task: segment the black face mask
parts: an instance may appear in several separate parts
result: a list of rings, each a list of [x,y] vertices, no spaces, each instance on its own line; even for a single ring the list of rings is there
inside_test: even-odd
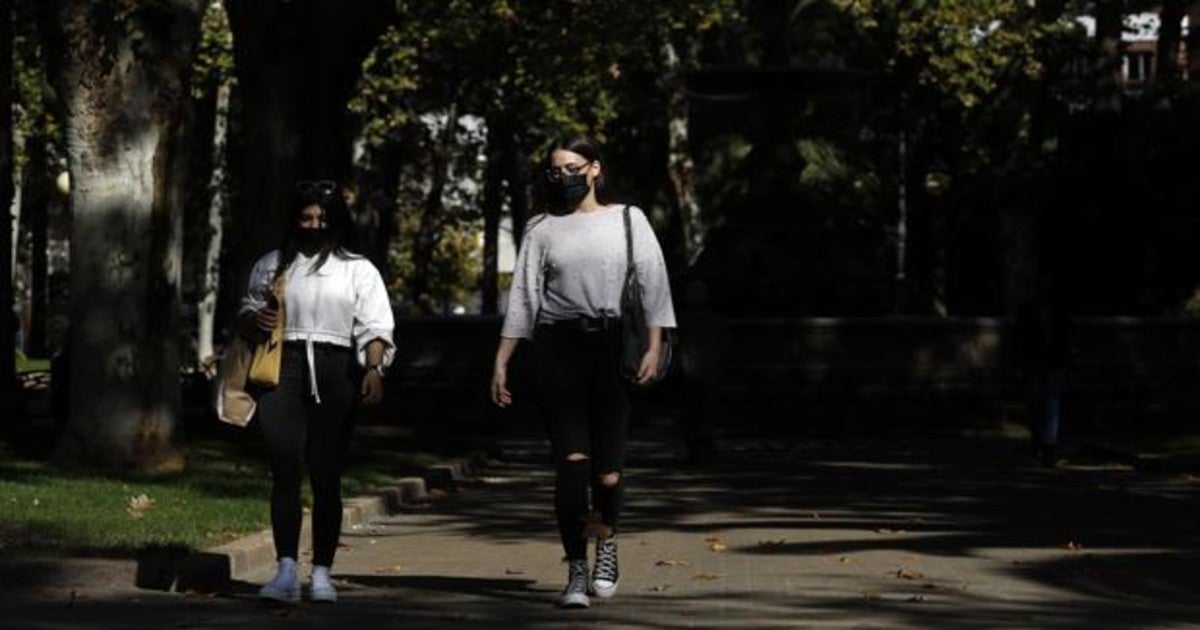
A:
[[[560,208],[565,211],[573,210],[589,193],[591,188],[584,173],[566,176],[561,180],[552,184],[552,193]]]
[[[328,234],[328,230],[324,229],[311,229],[305,228],[298,230],[296,239],[297,250],[306,255],[311,256],[319,252],[326,243]]]

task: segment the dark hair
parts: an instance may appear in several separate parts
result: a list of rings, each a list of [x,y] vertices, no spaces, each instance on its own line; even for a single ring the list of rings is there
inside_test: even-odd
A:
[[[314,204],[322,209],[327,228],[327,237],[318,254],[309,272],[315,272],[321,268],[331,255],[344,259],[356,258],[357,254],[350,249],[353,233],[349,210],[340,187],[330,180],[300,180],[294,185],[290,194],[284,234],[276,276],[282,274],[295,259],[298,252],[299,216],[304,209]]]
[[[539,164],[535,181],[539,182],[535,189],[535,209],[542,212],[556,210],[550,200],[549,184],[542,175],[551,165],[553,153],[558,150],[566,150],[577,154],[592,162],[602,162],[600,152],[596,144],[589,136],[582,134],[571,134],[563,136],[548,148]],[[601,203],[607,203],[604,174],[603,169],[594,181],[594,190],[597,201]]]

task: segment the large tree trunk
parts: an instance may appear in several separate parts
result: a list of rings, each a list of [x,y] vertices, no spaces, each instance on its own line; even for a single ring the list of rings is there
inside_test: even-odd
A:
[[[200,367],[207,369],[212,366],[215,355],[214,342],[214,330],[220,280],[220,257],[223,240],[223,224],[226,202],[226,172],[227,164],[225,159],[229,109],[232,86],[232,81],[227,80],[219,85],[216,92],[214,118],[212,152],[212,169],[208,184],[210,197],[205,234],[207,241],[204,247],[205,252],[198,294],[200,298],[197,309],[197,357]]]
[[[1101,111],[1112,112],[1119,111],[1122,103],[1120,87],[1123,47],[1121,36],[1123,29],[1123,1],[1099,2],[1096,7],[1095,70],[1096,107]]]
[[[179,286],[181,269],[180,212],[170,206],[171,141],[177,137],[178,116],[205,3],[201,0],[132,5],[122,3],[58,0],[42,4],[41,24],[48,46],[49,74],[63,101],[67,154],[72,177],[70,200],[72,210],[70,292],[70,397],[68,424],[56,456],[66,462],[158,472],[182,469],[184,460],[177,430],[180,408]]]
[[[0,0],[0,86],[0,207],[10,208],[16,192],[13,178],[14,168],[13,133],[13,103],[14,95],[13,72],[13,5],[11,0]],[[0,252],[0,305],[4,310],[0,324],[0,409],[15,410],[15,350],[13,346],[16,331],[12,315],[13,293],[13,278],[12,251]],[[0,244],[11,249],[13,224],[11,220],[0,221]],[[18,419],[9,417],[10,424]]]
[[[295,181],[301,178],[321,178],[345,181],[352,173],[350,117],[345,106],[359,77],[362,61],[387,26],[395,6],[391,0],[355,0],[352,11],[342,0],[225,0],[233,36],[241,113],[242,145],[240,184],[228,250],[225,301],[231,304],[256,258],[278,243],[287,213],[294,210],[285,207]]]

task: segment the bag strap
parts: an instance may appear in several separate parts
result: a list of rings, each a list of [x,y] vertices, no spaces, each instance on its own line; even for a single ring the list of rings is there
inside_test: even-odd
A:
[[[626,245],[627,277],[631,274],[636,274],[636,264],[634,260],[630,211],[630,205],[626,204],[623,210],[623,217]]]

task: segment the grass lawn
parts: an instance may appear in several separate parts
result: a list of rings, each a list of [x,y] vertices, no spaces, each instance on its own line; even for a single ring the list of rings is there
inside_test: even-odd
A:
[[[62,469],[47,463],[19,458],[11,447],[0,442],[0,555],[30,552],[119,557],[134,555],[138,550],[157,547],[183,547],[202,550],[269,526],[268,502],[270,483],[264,460],[257,454],[258,436],[248,434],[237,439],[201,439],[189,444],[187,472],[177,475],[153,478]],[[392,440],[358,440],[352,445],[344,481],[344,497],[362,494],[443,458],[437,454],[412,452],[411,446]],[[152,508],[129,511],[131,499],[143,495],[154,501]],[[311,501],[305,487],[304,503]]]

